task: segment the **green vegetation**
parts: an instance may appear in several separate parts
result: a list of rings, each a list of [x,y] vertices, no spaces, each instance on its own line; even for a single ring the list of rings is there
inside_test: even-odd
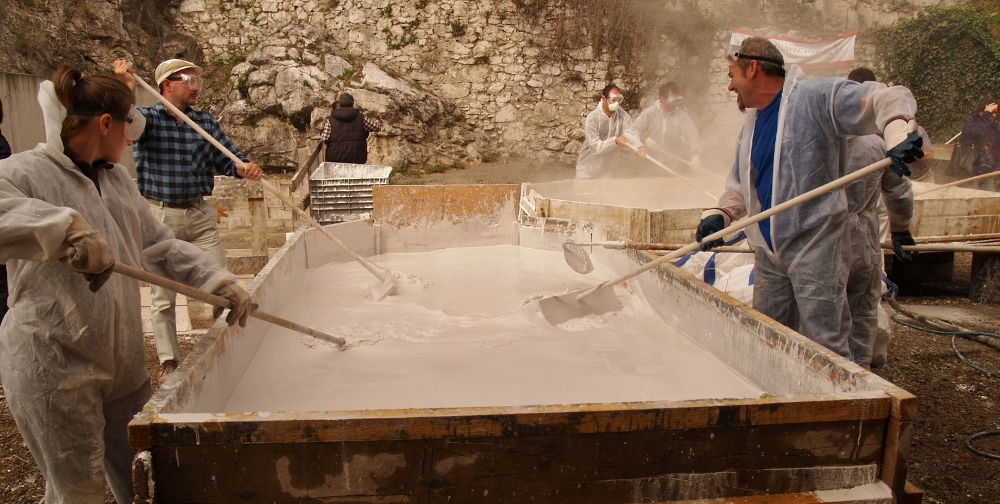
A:
[[[929,9],[915,18],[902,20],[891,26],[885,26],[871,31],[882,65],[874,70],[881,81],[909,86],[919,104],[917,119],[929,132],[932,138],[949,138],[961,130],[963,124],[970,116],[975,105],[983,98],[1000,99],[1000,0],[974,0],[969,5]]]
[[[415,7],[418,9],[423,9],[429,4],[429,0],[419,0],[415,3]]]
[[[380,9],[382,16],[385,17],[391,18],[393,15],[393,7],[392,3],[390,3],[385,7],[381,9]]]
[[[459,37],[465,35],[467,30],[467,26],[459,21],[450,21],[449,23],[453,37]]]
[[[354,74],[355,70],[348,68],[343,71],[338,77],[339,79],[344,80],[350,79]]]
[[[424,169],[424,173],[429,174],[439,173],[443,173],[447,169],[442,165],[438,164],[429,166]]]

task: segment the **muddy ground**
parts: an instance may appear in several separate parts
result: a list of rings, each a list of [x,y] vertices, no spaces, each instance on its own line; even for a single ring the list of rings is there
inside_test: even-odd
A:
[[[915,426],[910,458],[909,480],[926,492],[924,503],[1000,503],[1000,461],[975,455],[965,447],[965,438],[976,432],[1000,429],[1000,380],[963,363],[955,356],[950,337],[929,334],[894,323],[888,365],[876,373],[918,396],[920,417]],[[971,259],[968,254],[957,254],[952,282],[930,286],[916,296],[901,296],[901,303],[927,315],[950,318],[966,328],[999,333],[1000,307],[970,302],[967,297]],[[0,399],[0,502],[34,504],[43,497],[44,482],[18,432],[5,399]],[[512,161],[504,163],[492,163],[469,169],[430,174],[416,173],[394,175],[393,184],[496,183],[537,182],[572,178],[573,166]],[[1000,352],[976,343],[958,339],[957,346],[966,358],[1000,374]],[[155,375],[156,358],[151,336],[146,335],[146,363],[151,375]],[[1000,437],[982,439],[975,446],[981,450],[1000,454]],[[181,338],[181,350],[185,353],[197,342],[192,338]]]

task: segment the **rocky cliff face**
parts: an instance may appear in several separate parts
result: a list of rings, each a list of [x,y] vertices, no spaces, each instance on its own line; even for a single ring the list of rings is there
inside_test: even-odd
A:
[[[504,156],[521,156],[542,160],[574,161],[582,138],[582,119],[596,104],[600,88],[613,81],[624,88],[634,111],[662,80],[678,80],[685,89],[687,104],[709,137],[735,115],[720,62],[732,27],[803,37],[828,36],[913,14],[930,0],[770,0],[762,2],[731,0],[496,0],[481,2],[444,0],[5,0],[0,21],[13,28],[0,35],[0,64],[10,72],[45,73],[64,60],[87,70],[109,70],[114,57],[128,56],[147,79],[162,58],[183,57],[201,63],[209,73],[203,106],[217,115],[240,147],[269,168],[294,168],[311,150],[339,92],[353,93],[359,109],[384,121],[384,129],[371,142],[370,163],[417,167],[470,165]]]

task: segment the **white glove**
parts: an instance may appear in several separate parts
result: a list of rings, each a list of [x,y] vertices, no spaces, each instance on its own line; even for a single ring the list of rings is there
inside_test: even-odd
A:
[[[883,137],[886,143],[887,151],[892,149],[906,139],[909,133],[915,133],[917,130],[917,124],[915,120],[911,120],[907,121],[902,119],[897,119],[890,122],[885,128],[883,133]]]
[[[101,234],[95,229],[80,215],[74,212],[72,216],[72,221],[66,230],[66,237],[63,245],[66,249],[66,255],[60,259],[69,269],[83,274],[84,278],[89,281],[89,289],[93,292],[97,292],[107,281],[113,272],[114,260],[113,252]]]
[[[693,169],[700,169],[700,159],[698,155],[692,155],[690,161],[690,167]]]

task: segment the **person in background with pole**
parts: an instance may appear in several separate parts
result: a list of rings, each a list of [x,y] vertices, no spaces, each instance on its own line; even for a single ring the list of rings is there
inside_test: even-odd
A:
[[[140,193],[148,199],[154,216],[169,227],[177,238],[193,244],[210,254],[222,268],[227,268],[225,251],[218,228],[218,211],[204,199],[213,192],[215,173],[258,181],[263,173],[261,167],[250,161],[235,146],[214,117],[208,112],[194,110],[202,84],[202,69],[192,62],[170,58],[159,65],[153,73],[161,94],[245,162],[245,167],[237,167],[234,162],[214,148],[192,128],[170,112],[161,102],[152,107],[138,107],[146,119],[145,133],[134,143],[134,156]],[[158,379],[161,383],[178,367],[181,357],[177,341],[175,306],[177,293],[158,286],[151,286],[151,316],[155,341],[160,363]],[[115,75],[134,92],[136,84],[131,66],[124,59],[114,61]]]
[[[919,137],[913,132],[916,103],[908,89],[871,82],[860,84],[842,79],[805,79],[801,68],[794,64],[785,72],[783,54],[766,38],[750,37],[728,56],[730,84],[728,90],[737,93],[738,106],[751,109],[737,143],[736,159],[717,208],[706,210],[695,234],[698,240],[724,229],[733,220],[758,213],[840,178],[841,139],[846,136],[883,133],[895,171],[902,175],[910,174],[905,164],[921,156]],[[849,342],[850,318],[846,297],[844,264],[847,252],[843,245],[847,215],[847,201],[842,190],[819,196],[745,229],[755,251],[754,308],[845,358],[852,359]],[[706,250],[722,245],[722,239],[701,245]]]
[[[38,101],[43,114],[46,142],[0,162],[0,259],[9,265],[11,281],[11,308],[0,328],[0,369],[10,411],[45,481],[46,503],[104,504],[106,479],[117,503],[133,502],[131,464],[136,452],[128,443],[127,424],[151,396],[150,378],[145,368],[139,281],[113,273],[116,263],[142,269],[223,297],[233,304],[226,321],[244,325],[251,306],[249,295],[239,287],[234,276],[194,245],[175,239],[170,229],[156,219],[125,168],[118,163],[123,150],[142,134],[145,120],[135,107],[135,94],[119,80],[101,75],[85,75],[65,65],[39,87]]]
[[[854,362],[867,369],[871,368],[878,335],[878,310],[883,291],[882,274],[884,270],[884,259],[881,247],[879,213],[880,205],[886,207],[895,254],[900,261],[910,261],[915,253],[903,251],[901,245],[912,245],[914,241],[909,229],[914,209],[912,183],[889,169],[855,181],[845,187],[847,202],[847,233],[845,242],[849,243],[848,277],[846,285],[847,300],[851,318],[850,349]],[[841,172],[847,174],[886,158],[885,140],[879,135],[845,137],[843,143]],[[876,81],[874,73],[866,68],[856,68],[849,73],[848,79],[859,83]],[[877,364],[884,364],[886,356],[882,353]]]
[[[684,101],[677,83],[670,81],[660,86],[658,93],[658,100],[651,106],[642,111],[633,124],[641,139],[654,157],[671,168],[684,170],[688,168],[696,169],[700,168],[700,137],[697,129],[689,114],[679,105]],[[670,156],[663,153],[689,160],[690,164],[680,163]],[[661,152],[660,156],[655,155],[657,151]]]
[[[603,88],[598,106],[588,114],[585,121],[585,139],[579,153],[576,169],[576,178],[585,179],[614,177],[620,166],[631,152],[629,146],[638,147],[638,155],[644,159],[647,154],[646,148],[642,145],[628,112],[620,107],[625,98],[620,89],[613,83]]]
[[[0,264],[0,322],[1,324],[8,310],[7,302],[8,294],[7,271],[5,264]],[[0,160],[10,157],[12,153],[9,143],[0,130]],[[0,124],[2,124],[4,118],[2,101],[0,101]]]
[[[973,113],[972,117],[964,124],[961,137],[961,145],[973,147],[978,155],[973,166],[973,172],[970,176],[984,175],[995,171],[1000,163],[1000,128],[996,123],[998,115],[998,104],[991,100],[982,100]],[[995,190],[993,177],[962,184],[962,187],[990,191]]]

